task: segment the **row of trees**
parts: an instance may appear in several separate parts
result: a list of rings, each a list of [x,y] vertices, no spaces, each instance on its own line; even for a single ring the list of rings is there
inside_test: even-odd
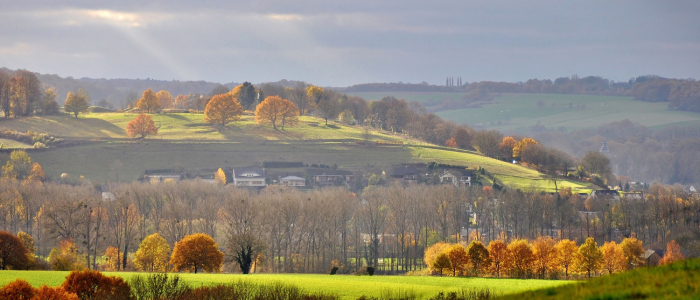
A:
[[[4,116],[7,118],[11,116],[16,117],[30,116],[36,114],[54,114],[58,112],[58,104],[55,100],[57,96],[55,89],[48,88],[44,88],[35,74],[26,70],[19,70],[10,74],[0,69],[0,109],[4,112]]]
[[[441,274],[449,274],[453,276],[477,276],[489,274],[498,277],[505,276],[521,278],[560,278],[562,273],[568,279],[570,274],[584,273],[590,278],[593,274],[610,274],[627,270],[642,266],[646,263],[643,257],[645,250],[641,242],[635,238],[625,238],[619,244],[614,241],[606,242],[599,247],[593,238],[587,238],[584,243],[578,246],[575,241],[564,239],[557,241],[547,235],[536,239],[531,242],[524,239],[515,239],[506,244],[503,240],[493,240],[486,247],[481,241],[475,240],[471,241],[466,247],[462,244],[438,243],[426,249],[424,257],[425,264],[434,272]],[[667,244],[667,250],[659,264],[667,264],[679,260],[685,259],[677,242],[673,240]]]
[[[370,187],[358,195],[341,188],[324,189],[306,192],[274,185],[260,192],[194,181],[155,184],[137,183],[114,185],[100,191],[91,186],[74,186],[30,180],[21,181],[5,178],[0,181],[0,229],[15,233],[22,231],[33,236],[38,255],[45,256],[61,241],[72,240],[83,264],[96,269],[99,256],[112,246],[117,269],[125,269],[141,241],[157,232],[172,247],[187,235],[204,232],[220,244],[230,261],[235,261],[234,253],[239,253],[243,264],[251,264],[260,258],[259,270],[269,272],[324,272],[336,259],[343,272],[369,265],[390,272],[422,269],[424,250],[437,242],[458,241],[465,235],[489,241],[497,239],[504,232],[509,239],[535,238],[546,234],[583,242],[589,236],[600,242],[614,240],[617,236],[633,234],[649,246],[660,245],[674,239],[693,256],[699,255],[697,227],[700,223],[700,199],[668,187],[653,186],[645,200],[591,198],[585,201],[567,189],[556,195],[472,188],[464,189],[451,186],[404,186]],[[378,263],[380,258],[392,258],[383,264]],[[108,192],[105,199],[101,191]]]

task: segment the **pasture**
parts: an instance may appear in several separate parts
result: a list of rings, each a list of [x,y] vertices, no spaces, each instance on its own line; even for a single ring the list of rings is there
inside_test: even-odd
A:
[[[478,128],[494,129],[505,132],[528,133],[532,127],[539,124],[553,130],[571,130],[596,127],[600,125],[627,119],[635,123],[654,128],[673,125],[700,124],[700,114],[669,109],[666,103],[653,103],[634,100],[630,97],[578,95],[532,94],[504,94],[496,97],[493,101],[478,108],[467,108],[436,112],[439,117],[461,123],[465,123]]]
[[[383,292],[411,292],[422,298],[431,297],[442,291],[447,292],[463,289],[489,289],[497,294],[510,294],[532,290],[555,287],[572,283],[569,281],[474,278],[435,277],[431,276],[365,276],[343,275],[299,274],[255,274],[251,275],[231,274],[186,274],[177,274],[192,286],[223,284],[242,280],[260,283],[280,282],[297,286],[307,291],[332,293],[339,295],[343,299],[356,299],[363,295],[379,297]],[[18,278],[24,279],[37,288],[42,285],[59,286],[69,272],[51,271],[1,271],[0,276],[0,285],[4,285]],[[104,272],[105,275],[122,277],[128,280],[131,276],[145,274],[132,272]]]

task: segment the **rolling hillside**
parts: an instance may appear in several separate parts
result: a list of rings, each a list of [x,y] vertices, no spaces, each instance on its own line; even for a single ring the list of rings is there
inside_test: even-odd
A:
[[[498,180],[519,188],[553,190],[552,183],[544,180],[541,174],[531,169],[485,157],[473,152],[431,145],[399,135],[335,123],[327,125],[321,120],[311,117],[301,117],[299,125],[277,131],[266,125],[257,125],[249,115],[220,132],[202,121],[202,114],[178,114],[154,115],[155,123],[160,127],[158,135],[140,141],[127,137],[124,128],[136,115],[128,113],[92,113],[75,118],[67,115],[0,120],[0,130],[30,131],[50,134],[65,139],[84,140],[80,145],[30,152],[31,157],[40,163],[49,177],[57,178],[63,173],[82,175],[96,182],[119,181],[130,181],[136,179],[144,169],[182,168],[189,169],[200,169],[261,164],[265,161],[301,161],[307,164],[335,165],[343,169],[380,172],[395,164],[414,162],[435,162],[466,166],[475,168],[482,167],[495,174]],[[357,141],[403,142],[403,146],[373,147],[360,146]],[[563,186],[586,190],[587,186],[576,182],[564,182]],[[6,154],[0,154],[0,159],[6,160]]]

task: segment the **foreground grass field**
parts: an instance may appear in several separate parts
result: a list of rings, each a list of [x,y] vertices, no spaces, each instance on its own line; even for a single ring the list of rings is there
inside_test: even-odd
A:
[[[431,297],[440,292],[456,291],[464,288],[469,289],[489,289],[497,294],[511,294],[524,291],[555,287],[573,283],[568,281],[504,279],[474,278],[431,277],[423,276],[372,276],[293,274],[257,274],[251,275],[229,274],[179,274],[184,280],[194,286],[219,284],[243,280],[259,283],[280,282],[297,286],[305,290],[316,292],[320,291],[340,295],[342,299],[356,299],[362,295],[379,296],[385,291],[398,292],[412,292],[421,298]],[[68,272],[49,271],[1,271],[0,276],[0,285],[4,285],[18,278],[24,279],[36,287],[46,284],[52,286],[57,286],[61,284]],[[105,272],[106,275],[123,277],[128,280],[132,276],[144,273],[115,273]]]
[[[700,259],[684,260],[666,266],[647,268],[642,268],[609,276],[604,276],[581,283],[526,292],[514,295],[504,296],[500,299],[516,299],[520,300],[539,299],[563,300],[574,299],[694,299],[700,299]]]

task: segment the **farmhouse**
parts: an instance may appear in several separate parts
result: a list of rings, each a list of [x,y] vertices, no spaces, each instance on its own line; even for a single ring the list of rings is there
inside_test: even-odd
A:
[[[306,179],[296,176],[286,176],[281,178],[280,179],[280,184],[283,185],[297,187],[302,187],[306,186]]]
[[[595,190],[591,192],[590,196],[596,198],[605,199],[609,199],[619,201],[620,199],[620,195],[618,191],[614,190]]]
[[[440,176],[440,183],[445,184],[452,184],[456,186],[471,186],[472,172],[467,170],[455,169],[449,169],[444,171]]]
[[[266,181],[265,170],[258,168],[232,168],[232,179],[233,184],[237,186],[248,187],[263,187],[267,186]]]
[[[418,176],[419,172],[417,167],[413,165],[402,165],[393,167],[390,179],[395,182],[400,182],[408,184],[408,183],[413,184],[418,182]]]
[[[308,168],[307,173],[317,186],[323,187],[326,186],[339,186],[346,182],[353,180],[354,177],[352,172],[344,170],[320,169],[316,169]]]
[[[146,182],[157,181],[161,182],[167,180],[179,181],[185,178],[185,174],[184,176],[184,171],[179,172],[174,169],[153,169],[149,170],[144,170],[142,177],[141,175],[141,180]]]

